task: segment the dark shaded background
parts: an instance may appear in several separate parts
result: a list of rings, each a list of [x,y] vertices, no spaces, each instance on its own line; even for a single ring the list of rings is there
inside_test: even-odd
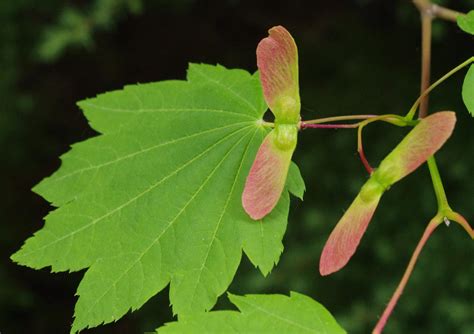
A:
[[[302,114],[306,119],[333,115],[363,113],[405,113],[418,95],[420,46],[418,13],[409,1],[289,1],[107,0],[86,1],[34,0],[0,1],[0,180],[3,194],[0,206],[0,333],[65,333],[69,331],[75,300],[74,293],[83,273],[50,274],[48,269],[37,271],[14,265],[8,258],[34,232],[42,227],[42,218],[50,209],[47,203],[28,189],[59,167],[59,155],[67,151],[70,144],[94,135],[74,102],[133,83],[185,78],[187,62],[219,63],[230,68],[256,69],[255,48],[270,26],[282,24],[292,32],[298,44],[300,55]],[[294,202],[285,240],[285,251],[277,268],[265,279],[244,259],[230,290],[234,293],[287,293],[292,290],[307,294],[324,304],[350,333],[368,333],[388,301],[427,222],[436,212],[435,200],[426,166],[421,168],[386,194],[357,253],[345,269],[329,277],[321,278],[317,270],[318,259],[326,238],[367,177],[356,154],[356,136],[353,130],[309,130],[302,133],[294,160],[300,165],[308,189],[304,203]],[[386,329],[386,333],[474,333],[473,246],[464,231],[456,225],[440,227],[429,241],[404,294]],[[460,93],[463,75],[459,73],[437,90],[431,99],[431,110],[458,110],[457,131],[437,157],[452,206],[474,222],[474,159],[471,152],[474,145],[474,121],[463,108]],[[433,78],[438,77],[473,54],[474,39],[463,33],[451,23],[437,22],[434,28],[433,55]],[[151,330],[172,319],[165,290],[139,310],[113,323],[85,333],[139,333]],[[375,165],[402,137],[407,130],[382,125],[367,128],[365,141],[369,158]],[[470,0],[442,2],[467,12]],[[224,295],[217,307],[229,307]]]

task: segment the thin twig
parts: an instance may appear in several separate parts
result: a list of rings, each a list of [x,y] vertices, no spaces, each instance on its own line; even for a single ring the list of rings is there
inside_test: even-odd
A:
[[[359,123],[349,124],[317,124],[302,122],[300,123],[300,127],[301,129],[310,128],[316,128],[335,129],[351,129],[359,127]]]
[[[431,16],[449,21],[456,22],[458,16],[464,16],[465,14],[445,7],[435,4],[428,0],[413,0],[413,2],[419,10],[421,12],[428,12]]]
[[[432,11],[434,16],[448,21],[456,22],[458,16],[465,16],[465,14],[451,9],[440,6],[436,4],[432,4]]]
[[[377,115],[347,115],[345,116],[338,116],[328,117],[310,120],[303,121],[300,123],[305,124],[319,124],[324,123],[341,121],[354,120],[363,120],[379,116]]]
[[[429,85],[428,89],[423,92],[414,103],[405,117],[405,118],[409,120],[413,119],[413,117],[420,104],[421,100],[437,87],[447,79],[465,67],[474,62],[474,57],[470,57],[465,61],[444,75],[430,86]]]
[[[391,298],[390,301],[384,311],[377,324],[371,334],[378,334],[382,333],[386,323],[397,303],[410,277],[418,258],[421,251],[432,233],[440,223],[443,219],[437,215],[430,222],[427,226],[423,234],[414,251],[404,274],[397,288]]]
[[[432,20],[433,16],[427,11],[421,12],[422,32],[422,64],[421,81],[420,94],[426,91],[430,84],[431,50],[432,28]],[[423,118],[427,116],[428,110],[429,94],[423,96],[421,100],[419,114],[419,118]]]

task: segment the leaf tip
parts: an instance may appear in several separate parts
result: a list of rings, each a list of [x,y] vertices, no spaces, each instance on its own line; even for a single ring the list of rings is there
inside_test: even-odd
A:
[[[463,82],[462,89],[462,97],[464,104],[470,115],[474,117],[474,65],[471,65],[468,70]]]
[[[469,12],[465,15],[458,15],[456,19],[456,22],[459,28],[465,32],[474,35],[474,11],[470,10],[472,11]]]

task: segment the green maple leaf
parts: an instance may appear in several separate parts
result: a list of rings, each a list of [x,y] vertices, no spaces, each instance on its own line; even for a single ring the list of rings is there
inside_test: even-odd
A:
[[[337,323],[330,313],[319,303],[304,295],[292,292],[289,297],[284,295],[254,295],[238,296],[229,294],[229,299],[237,306],[240,311],[215,311],[203,314],[190,316],[173,323],[169,323],[157,330],[159,334],[190,333],[227,333],[231,334],[264,333],[327,333],[336,334],[345,332]]]
[[[130,310],[138,309],[150,298],[170,284],[170,299],[175,314],[183,315],[210,309],[232,281],[244,251],[265,276],[278,260],[283,249],[282,240],[286,228],[289,204],[288,190],[284,192],[276,208],[264,220],[254,221],[243,210],[241,200],[245,180],[257,150],[268,131],[261,121],[266,108],[258,76],[239,70],[228,70],[220,66],[191,64],[188,71],[187,81],[170,81],[130,86],[79,103],[92,127],[102,135],[72,146],[72,150],[63,156],[61,168],[33,189],[57,208],[47,216],[45,226],[26,242],[12,259],[20,264],[38,269],[51,266],[53,272],[87,270],[78,288],[74,323],[71,332],[117,320]],[[287,189],[301,197],[305,187],[297,167],[292,165]]]
[[[463,101],[469,113],[474,117],[474,66],[472,65],[471,65],[467,73],[463,82],[462,91],[462,95]]]
[[[457,18],[457,24],[459,28],[468,33],[474,35],[474,11],[471,11],[465,15],[459,15]]]

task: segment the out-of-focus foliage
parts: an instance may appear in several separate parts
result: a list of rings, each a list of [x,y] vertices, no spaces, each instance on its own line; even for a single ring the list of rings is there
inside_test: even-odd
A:
[[[90,4],[89,8],[65,7],[59,15],[57,22],[46,29],[43,34],[43,39],[39,46],[38,50],[40,59],[47,61],[53,61],[59,57],[63,53],[66,48],[73,46],[82,46],[86,48],[91,48],[93,43],[93,33],[98,30],[109,30],[113,28],[122,17],[128,13],[136,15],[140,14],[142,8],[142,4],[141,0],[95,0]]]
[[[83,273],[50,275],[47,270],[38,272],[14,265],[7,259],[31,233],[42,227],[42,217],[50,210],[47,203],[29,191],[32,186],[58,168],[58,156],[68,150],[68,145],[94,135],[76,106],[75,101],[130,84],[168,79],[184,79],[187,62],[221,63],[226,66],[256,70],[255,47],[271,25],[282,24],[292,31],[299,47],[301,100],[303,119],[353,113],[405,113],[418,94],[420,65],[419,15],[409,1],[358,0],[338,2],[299,0],[287,6],[280,4],[270,7],[264,2],[181,0],[141,1],[141,11],[134,15],[125,0],[108,25],[89,30],[90,46],[86,49],[79,43],[69,44],[47,63],[42,62],[38,55],[48,31],[59,25],[67,7],[81,17],[93,17],[96,2],[15,0],[0,2],[0,151],[2,155],[0,174],[2,189],[0,236],[0,331],[7,333],[60,333],[68,331],[75,299],[71,297]],[[303,203],[294,202],[284,242],[285,250],[278,265],[266,279],[245,259],[230,289],[234,293],[287,293],[291,290],[307,294],[327,307],[342,326],[352,333],[368,333],[388,301],[427,222],[436,209],[427,168],[422,168],[395,186],[387,194],[350,265],[334,275],[323,278],[318,275],[317,264],[325,240],[367,177],[356,155],[355,133],[350,130],[305,130],[299,137],[300,143],[294,158],[301,168],[308,189]],[[474,293],[473,283],[472,242],[456,224],[449,227],[441,226],[427,244],[407,288],[387,326],[387,333],[470,333],[474,327],[472,312]],[[461,98],[462,73],[441,86],[430,98],[430,111],[456,110],[458,119],[454,134],[439,153],[437,159],[452,207],[467,217],[473,217],[474,159],[465,149],[474,146],[473,119],[466,111]],[[454,24],[436,20],[433,47],[433,78],[437,78],[473,54],[474,41]],[[147,303],[139,312],[89,333],[134,333],[150,331],[173,319],[166,292]],[[381,125],[366,128],[366,154],[375,166],[407,132],[402,129]],[[472,5],[472,0],[450,1],[442,4],[466,13]],[[219,306],[228,308],[224,297]]]

